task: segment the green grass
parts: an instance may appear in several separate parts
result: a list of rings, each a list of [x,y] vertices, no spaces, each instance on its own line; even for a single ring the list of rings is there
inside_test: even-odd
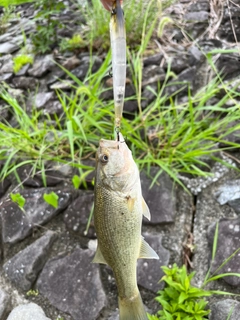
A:
[[[143,0],[136,1],[126,1],[123,7],[124,11],[127,40],[128,46],[135,49],[138,49],[141,43],[142,35],[142,27],[145,22],[147,29],[156,29],[157,23],[159,23],[163,8],[164,9],[174,2],[173,0],[164,0],[166,1],[154,0],[149,1]],[[109,49],[110,45],[109,30],[110,12],[104,9],[100,1],[93,1],[92,6],[80,7],[80,10],[83,14],[87,23],[82,29],[81,34],[83,38],[89,41],[94,49],[105,51]]]
[[[225,151],[240,147],[238,144],[226,141],[226,136],[240,129],[240,124],[228,126],[234,121],[239,119],[240,111],[240,104],[236,101],[234,106],[226,108],[225,103],[230,99],[236,99],[240,94],[234,89],[218,80],[214,80],[193,98],[189,90],[188,102],[178,105],[174,96],[168,98],[162,94],[166,83],[155,93],[155,100],[141,111],[141,90],[137,91],[137,97],[135,97],[139,102],[139,110],[130,122],[126,117],[122,121],[122,132],[125,137],[136,161],[141,169],[147,169],[154,165],[159,167],[159,175],[163,169],[176,181],[180,182],[178,178],[179,173],[207,176],[209,169],[206,161],[210,158],[216,159],[216,153],[220,150],[217,143],[222,142],[226,143]],[[94,158],[99,139],[104,138],[112,139],[114,130],[113,128],[114,116],[113,101],[103,102],[99,97],[104,90],[102,86],[102,79],[109,73],[110,54],[108,54],[104,63],[96,74],[89,73],[83,83],[69,72],[65,70],[75,83],[73,87],[73,92],[70,96],[62,91],[57,93],[63,109],[62,115],[53,119],[48,116],[43,116],[41,112],[34,110],[29,114],[7,93],[7,89],[1,90],[0,97],[5,100],[6,104],[17,124],[13,126],[6,121],[0,123],[0,139],[3,143],[0,153],[0,159],[5,161],[0,176],[1,180],[22,165],[30,163],[33,167],[32,174],[39,170],[44,171],[46,161],[51,161],[70,164],[83,169],[82,174],[87,170],[93,169],[81,165],[81,159]],[[225,96],[214,106],[209,103],[210,99],[225,89]],[[135,57],[133,61],[137,67],[137,60],[141,57]],[[169,70],[166,81],[171,74]]]

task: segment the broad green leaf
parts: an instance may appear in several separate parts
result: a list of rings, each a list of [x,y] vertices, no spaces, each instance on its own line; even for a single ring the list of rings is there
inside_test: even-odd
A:
[[[58,196],[55,192],[51,192],[50,194],[46,194],[46,192],[43,196],[43,199],[49,204],[55,208],[59,207],[58,206],[58,201],[59,197]]]
[[[26,200],[25,199],[20,193],[10,193],[11,200],[18,205],[21,210],[23,210],[24,205]]]

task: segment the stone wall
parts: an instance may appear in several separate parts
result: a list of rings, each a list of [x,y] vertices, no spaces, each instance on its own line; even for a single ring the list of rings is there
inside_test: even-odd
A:
[[[68,165],[58,169],[53,167],[47,174],[47,186],[44,187],[41,176],[29,176],[29,167],[25,166],[18,170],[24,189],[16,188],[16,181],[11,176],[0,183],[1,255],[2,272],[0,278],[0,320],[28,319],[41,320],[51,319],[78,320],[117,319],[117,291],[112,272],[108,267],[91,264],[96,247],[96,236],[92,223],[86,235],[86,227],[93,202],[93,190],[74,190],[70,180],[75,170]],[[240,246],[240,181],[237,172],[223,165],[214,163],[211,167],[212,178],[198,178],[180,177],[190,191],[189,194],[179,186],[175,185],[167,174],[161,174],[153,188],[149,189],[152,180],[142,171],[141,176],[143,195],[150,208],[152,218],[150,223],[144,220],[143,227],[143,234],[149,243],[159,255],[160,261],[142,260],[138,261],[138,281],[143,300],[151,312],[156,312],[158,306],[154,300],[156,293],[162,286],[158,282],[162,275],[160,266],[175,263],[180,264],[185,263],[196,271],[195,285],[201,286],[209,266],[216,223],[219,222],[219,234],[217,255],[212,264],[213,271]],[[183,89],[179,95],[179,99],[186,99],[188,83],[195,93],[206,83],[211,76],[203,53],[216,48],[230,48],[237,47],[231,25],[235,28],[236,37],[240,38],[239,1],[230,2],[224,1],[203,1],[178,1],[165,12],[174,19],[175,24],[167,28],[163,37],[159,40],[162,50],[143,59],[143,107],[148,105],[154,98],[147,86],[154,88],[164,80],[169,62],[177,78],[170,81],[165,93],[172,94],[177,90],[181,80]],[[19,54],[24,41],[22,29],[28,37],[34,28],[34,7],[30,3],[19,7],[20,20],[13,20],[5,33],[0,36],[0,80],[6,83],[11,94],[25,103],[29,113],[33,105],[39,110],[49,114],[62,114],[62,107],[56,96],[55,90],[60,88],[68,92],[71,88],[71,79],[52,61],[56,61],[83,81],[90,64],[88,53],[73,54],[69,53],[60,54],[55,47],[52,53],[41,56],[35,56],[33,65],[27,65],[14,75],[12,58]],[[218,54],[215,58],[218,69],[222,71],[225,78],[237,81],[240,73],[239,54]],[[225,301],[217,302],[211,300],[211,320],[225,320],[231,306],[236,305],[230,320],[238,319],[239,302],[218,297]],[[233,276],[213,283],[212,288],[239,293],[239,278]],[[23,211],[9,199],[9,194],[13,189],[21,193],[27,201]],[[223,272],[240,272],[240,255],[239,253],[223,267]],[[56,209],[43,201],[43,193],[57,192],[60,206]],[[77,7],[70,4],[61,16],[72,21],[79,18]],[[227,158],[223,152],[220,156],[232,166],[238,166],[240,159],[238,149]],[[0,119],[11,120],[11,116],[4,107],[4,101],[0,99]],[[133,113],[138,110],[136,101],[126,101],[124,110]],[[104,55],[100,56],[94,55],[93,72],[97,71],[104,59]],[[134,91],[131,80],[126,89],[127,96],[132,95]],[[78,23],[71,23],[70,35],[78,30]],[[239,135],[228,136],[230,141],[239,142]],[[112,87],[103,98],[112,100]],[[151,175],[156,174],[156,168],[151,168]],[[27,45],[31,48],[31,41],[27,37]]]

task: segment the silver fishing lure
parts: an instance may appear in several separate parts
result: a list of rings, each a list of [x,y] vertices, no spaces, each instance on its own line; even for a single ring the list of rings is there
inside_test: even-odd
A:
[[[123,109],[124,100],[125,94],[126,72],[126,36],[124,16],[122,8],[120,2],[120,0],[116,0],[114,3],[111,14],[110,27],[110,31],[112,54],[112,62],[113,84],[114,101],[115,115],[115,128],[117,132],[120,131],[120,127]]]

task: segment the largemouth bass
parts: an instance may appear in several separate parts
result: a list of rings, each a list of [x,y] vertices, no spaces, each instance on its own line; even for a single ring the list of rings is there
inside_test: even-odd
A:
[[[96,159],[95,197],[94,210],[94,223],[98,240],[98,247],[93,262],[107,264],[112,268],[118,289],[118,297],[120,316],[120,320],[148,320],[147,315],[144,308],[137,284],[136,265],[138,258],[159,258],[155,251],[147,244],[141,235],[142,215],[150,219],[150,212],[142,196],[139,171],[130,151],[125,142],[120,132],[117,141],[101,139]]]

